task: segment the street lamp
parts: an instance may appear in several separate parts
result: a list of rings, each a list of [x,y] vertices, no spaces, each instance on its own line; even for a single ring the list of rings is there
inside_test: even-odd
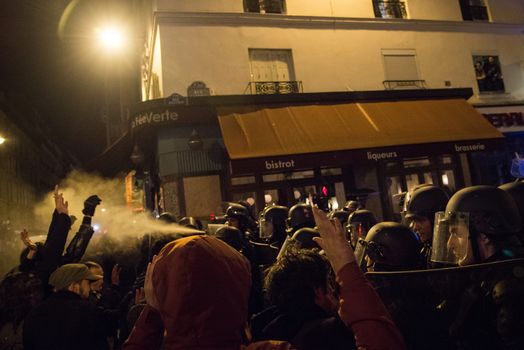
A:
[[[123,27],[115,24],[106,24],[95,29],[96,40],[101,52],[106,56],[106,67],[104,75],[104,83],[105,115],[104,117],[106,125],[106,146],[108,147],[123,131],[126,121],[123,101],[122,98],[122,67],[121,61],[128,46],[129,46],[128,39]],[[114,113],[110,105],[109,98],[111,87],[116,89],[118,96],[118,113]],[[116,67],[116,83],[109,84],[110,74]]]

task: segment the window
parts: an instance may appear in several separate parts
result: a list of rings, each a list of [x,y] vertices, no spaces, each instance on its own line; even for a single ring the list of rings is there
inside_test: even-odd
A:
[[[245,12],[268,13],[285,13],[285,0],[244,0],[244,6]]]
[[[473,62],[478,88],[480,93],[504,92],[505,90],[499,57],[494,55],[484,56],[479,55],[477,56],[473,56]]]
[[[386,80],[384,82],[385,89],[408,88],[425,88],[425,81],[420,80],[418,72],[415,51],[413,50],[394,50],[384,49],[382,52],[384,64],[385,76]]]
[[[488,10],[485,0],[459,0],[460,5],[463,19],[471,21],[489,21],[489,17]]]
[[[249,54],[251,70],[251,92],[258,94],[272,94],[297,93],[301,91],[301,82],[295,81],[295,76],[291,50],[254,49],[250,49]]]
[[[375,17],[380,18],[407,18],[406,3],[402,1],[397,0],[393,0],[385,1],[374,0],[373,3]]]

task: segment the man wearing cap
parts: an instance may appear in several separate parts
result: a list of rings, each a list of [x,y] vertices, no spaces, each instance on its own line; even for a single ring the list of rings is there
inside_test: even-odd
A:
[[[25,349],[103,349],[107,347],[106,338],[105,322],[97,316],[96,310],[87,300],[90,290],[90,282],[100,280],[102,276],[93,274],[85,264],[67,264],[61,266],[52,273],[49,279],[49,283],[53,288],[53,293],[41,304],[36,307],[27,317],[24,324],[23,341]]]

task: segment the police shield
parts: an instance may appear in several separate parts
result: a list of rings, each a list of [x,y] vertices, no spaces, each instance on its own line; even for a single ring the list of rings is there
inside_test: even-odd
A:
[[[373,285],[403,334],[409,348],[439,349],[446,348],[476,349],[483,348],[498,348],[509,343],[522,345],[523,340],[524,309],[524,259],[509,260],[475,265],[427,270],[394,272],[367,272],[366,277]]]

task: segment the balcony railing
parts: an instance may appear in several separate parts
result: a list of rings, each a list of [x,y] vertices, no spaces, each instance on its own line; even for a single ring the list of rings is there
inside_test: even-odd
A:
[[[473,6],[473,5],[468,7],[471,15],[472,20],[489,21],[489,17],[487,7],[485,6]]]
[[[251,94],[285,94],[298,93],[302,92],[302,81],[269,81],[267,82],[250,82],[246,90],[249,90]]]
[[[426,89],[427,87],[425,80],[384,80],[383,84],[386,90],[403,89],[415,88],[418,89]]]
[[[244,0],[244,7],[246,12],[267,13],[285,13],[285,5],[284,0]]]
[[[407,14],[405,2],[397,1],[373,1],[373,5],[374,9],[375,17],[380,18],[407,18]]]

